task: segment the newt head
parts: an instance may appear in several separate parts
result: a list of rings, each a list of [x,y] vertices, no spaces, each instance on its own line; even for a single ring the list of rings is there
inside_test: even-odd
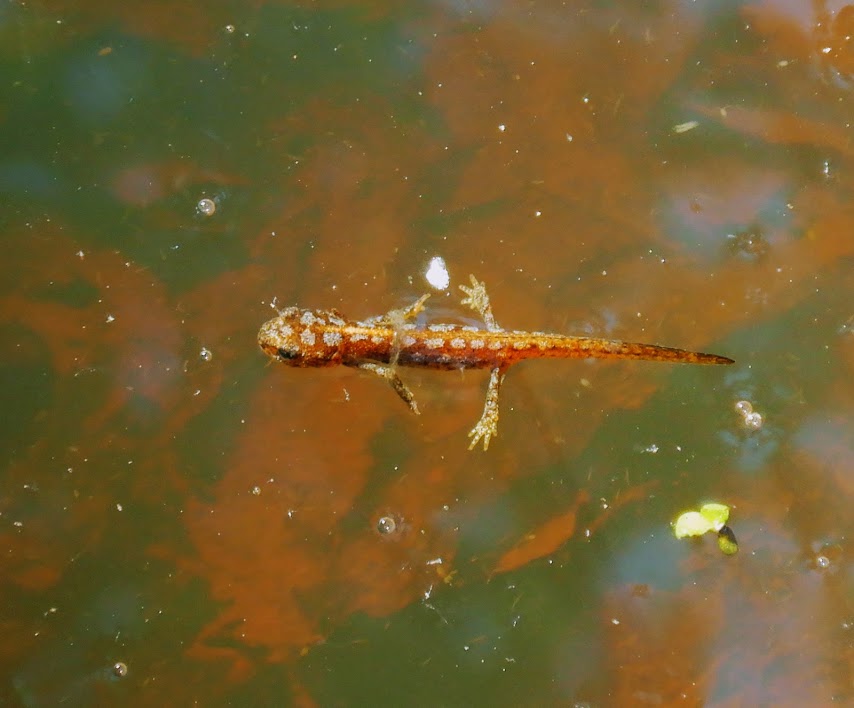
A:
[[[259,346],[267,355],[276,360],[296,367],[314,367],[331,366],[340,363],[340,347],[342,338],[338,331],[339,323],[344,323],[333,314],[290,307],[281,311],[279,316],[267,321],[260,329],[258,335]]]

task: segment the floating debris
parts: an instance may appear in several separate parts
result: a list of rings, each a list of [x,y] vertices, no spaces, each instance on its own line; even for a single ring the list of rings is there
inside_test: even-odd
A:
[[[427,269],[424,275],[429,284],[437,290],[446,290],[450,282],[450,275],[445,260],[439,256],[435,256],[430,261]]]
[[[676,538],[695,537],[712,531],[718,534],[718,546],[723,553],[731,555],[737,552],[738,544],[732,529],[726,525],[730,510],[728,506],[717,503],[709,503],[702,506],[699,511],[689,511],[680,515],[673,525],[674,534]]]
[[[699,121],[693,120],[694,121],[689,121],[675,125],[674,125],[672,129],[674,133],[679,134],[687,132],[696,128],[699,126]]]
[[[724,525],[718,532],[718,546],[723,553],[727,555],[734,555],[738,550],[738,543],[733,531],[729,526]]]
[[[750,262],[755,262],[766,256],[770,249],[770,245],[765,238],[761,229],[757,226],[755,226],[733,233],[727,234],[727,247],[731,254]]]

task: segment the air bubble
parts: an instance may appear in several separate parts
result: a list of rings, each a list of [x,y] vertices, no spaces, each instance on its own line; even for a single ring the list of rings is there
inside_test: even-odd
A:
[[[397,528],[397,523],[393,517],[389,516],[384,516],[379,518],[376,528],[381,535],[389,535],[395,532]]]
[[[735,405],[735,409],[743,415],[746,415],[753,412],[753,408],[751,403],[746,400],[739,400]]]
[[[751,430],[758,430],[762,428],[764,423],[764,417],[758,412],[754,411],[753,407],[750,401],[744,400],[740,400],[734,406],[737,412],[741,414],[743,418],[743,423],[745,427]]]
[[[206,348],[207,347],[202,347],[199,355],[202,360],[206,362],[210,362],[213,356],[211,351]]]
[[[209,198],[202,198],[197,202],[196,211],[201,215],[207,217],[213,216],[215,214],[217,207],[215,201]]]
[[[744,416],[744,423],[746,427],[752,430],[758,430],[762,428],[764,422],[763,418],[761,414],[757,412],[753,412]]]

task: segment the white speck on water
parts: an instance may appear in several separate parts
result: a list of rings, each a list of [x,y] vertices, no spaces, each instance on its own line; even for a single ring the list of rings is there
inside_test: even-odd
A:
[[[442,257],[438,256],[434,256],[429,262],[427,269],[425,273],[425,278],[432,287],[438,290],[446,290],[450,282],[450,275],[446,263]]]
[[[699,126],[699,122],[695,120],[693,121],[689,121],[682,123],[673,126],[673,132],[679,134],[687,132],[694,129]]]

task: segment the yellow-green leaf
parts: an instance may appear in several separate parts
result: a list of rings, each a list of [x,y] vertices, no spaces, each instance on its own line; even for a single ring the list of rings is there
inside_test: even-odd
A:
[[[713,530],[719,531],[725,524],[729,517],[729,507],[725,505],[717,503],[707,503],[701,507],[700,512],[712,525]]]
[[[712,523],[704,516],[700,512],[694,511],[689,511],[680,515],[674,525],[674,531],[676,538],[682,538],[688,536],[699,536],[713,529]]]

